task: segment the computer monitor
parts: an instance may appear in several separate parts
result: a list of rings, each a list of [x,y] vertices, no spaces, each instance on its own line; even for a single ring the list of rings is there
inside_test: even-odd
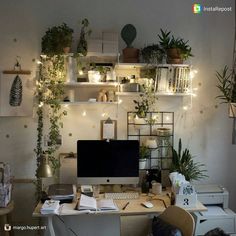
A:
[[[77,140],[77,176],[78,184],[84,185],[89,184],[89,185],[102,184],[138,184],[139,178],[139,141],[135,140],[111,140],[107,141],[103,140]]]

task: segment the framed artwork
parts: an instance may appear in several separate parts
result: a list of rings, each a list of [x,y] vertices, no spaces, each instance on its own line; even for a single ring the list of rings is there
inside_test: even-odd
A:
[[[116,120],[112,120],[109,118],[106,120],[102,120],[101,123],[101,139],[117,139],[117,122]]]
[[[32,116],[33,112],[33,80],[30,75],[29,71],[24,72],[8,71],[3,71],[0,75],[0,116]]]

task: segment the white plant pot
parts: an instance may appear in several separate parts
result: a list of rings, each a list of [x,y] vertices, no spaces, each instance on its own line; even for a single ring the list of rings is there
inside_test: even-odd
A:
[[[139,169],[147,169],[147,159],[139,159]]]
[[[139,118],[137,115],[134,119],[134,125],[135,129],[140,130],[143,128],[144,128],[144,126],[146,123],[146,119],[144,118]]]
[[[228,107],[229,105],[229,117],[234,118],[236,117],[236,103],[229,103]]]

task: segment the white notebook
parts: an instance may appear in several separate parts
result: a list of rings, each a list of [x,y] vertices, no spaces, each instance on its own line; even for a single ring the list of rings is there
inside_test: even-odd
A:
[[[120,210],[118,208],[112,199],[103,199],[97,200],[93,197],[90,197],[83,194],[81,194],[81,195],[78,206],[77,207],[78,210],[83,210],[100,211],[116,211]]]

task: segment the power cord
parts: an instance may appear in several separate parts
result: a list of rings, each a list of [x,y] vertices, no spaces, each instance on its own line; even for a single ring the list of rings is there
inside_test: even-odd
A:
[[[67,226],[64,220],[58,215],[56,215],[59,220],[64,224],[65,228],[71,232],[76,236],[80,236],[74,232],[71,228],[67,227]]]

